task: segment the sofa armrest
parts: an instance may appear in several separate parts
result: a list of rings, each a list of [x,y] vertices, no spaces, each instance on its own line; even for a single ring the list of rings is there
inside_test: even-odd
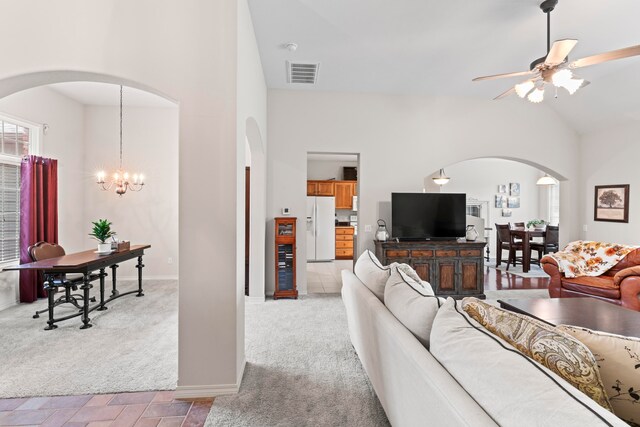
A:
[[[619,271],[619,272],[615,274],[613,279],[614,283],[616,286],[620,286],[621,282],[626,278],[632,276],[640,276],[640,266],[632,266],[634,267],[629,267]]]
[[[544,256],[541,260],[541,265],[544,271],[550,276],[549,287],[549,296],[552,298],[559,298],[561,293],[561,280],[563,276],[559,271],[559,267],[555,259],[549,256]]]

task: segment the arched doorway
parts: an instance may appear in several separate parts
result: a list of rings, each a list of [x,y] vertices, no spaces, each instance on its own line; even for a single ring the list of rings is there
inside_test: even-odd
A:
[[[83,103],[68,93],[56,92],[53,88],[57,85],[75,85],[84,73],[59,74],[55,79],[37,72],[39,79],[26,79],[35,85],[21,90],[14,90],[22,85],[1,84],[4,102],[20,96],[13,104],[21,107],[21,113],[14,109],[16,115],[28,115],[30,105],[34,106],[45,90],[50,92],[45,101],[51,101],[57,96],[61,101],[50,107],[51,113],[45,114],[45,102],[38,106],[33,120],[41,125],[45,134],[43,156],[59,159],[58,186],[65,186],[63,192],[59,191],[59,218],[62,243],[68,253],[89,248],[87,235],[91,219],[106,217],[113,222],[121,238],[137,243],[151,235],[148,231],[138,234],[135,229],[137,223],[145,223],[156,228],[153,233],[162,240],[172,240],[172,253],[153,260],[153,254],[158,255],[162,244],[159,240],[152,243],[152,249],[145,254],[145,280],[152,275],[159,279],[170,278],[177,283],[178,223],[177,210],[178,148],[178,110],[173,101],[166,101],[174,109],[167,115],[150,115],[151,106],[131,105],[133,92],[143,92],[131,89],[123,79],[101,78],[91,73],[91,85],[101,80],[110,80],[96,86],[109,86],[114,95],[113,104],[96,105],[85,108]],[[117,167],[118,137],[117,95],[120,83],[124,85],[125,166],[142,167],[148,179],[148,186],[139,194],[127,194],[121,198],[111,192],[101,192],[93,181],[97,166]],[[159,389],[174,388],[177,377],[177,284],[166,301],[173,306],[172,344],[158,353],[169,359],[172,382],[150,386]],[[96,310],[90,316],[99,324],[115,320],[120,309],[114,307],[100,316]],[[118,271],[118,278],[126,280],[134,275],[134,265],[122,263]],[[125,380],[117,382],[115,376],[108,379],[113,391],[133,391]],[[144,133],[144,128],[152,130],[146,136],[153,139],[153,148],[137,144],[134,140]],[[172,153],[164,153],[162,161],[157,156],[161,145],[156,135],[164,133],[163,140],[173,149]],[[168,213],[166,200],[158,198],[161,190],[165,194],[171,190],[176,196],[167,204],[174,206],[174,216]],[[86,376],[87,381],[97,384],[95,376],[73,366],[66,366],[80,377]],[[149,169],[153,162],[162,169],[172,171],[164,183],[161,171]],[[98,392],[107,390],[75,383],[84,392]],[[37,393],[66,394],[64,389],[38,389]],[[153,299],[156,289],[147,289],[147,298],[138,300],[143,304]],[[139,360],[155,359],[153,352],[143,351]],[[39,321],[32,320],[33,330],[41,332]],[[167,273],[158,268],[170,265],[173,272]],[[57,356],[54,345],[43,348]],[[141,382],[132,386],[144,389],[150,387]],[[169,127],[158,124],[161,120],[172,121]],[[164,96],[158,97],[156,92],[150,97],[167,100]],[[61,363],[59,373],[64,371],[66,363]],[[79,348],[69,347],[78,356]],[[70,328],[75,329],[77,325],[70,320]],[[75,377],[70,374],[67,379],[72,383]],[[116,303],[129,302],[124,297]],[[125,339],[117,344],[126,346]],[[78,215],[82,211],[87,211],[87,215]],[[148,216],[153,206],[153,217]],[[60,356],[60,360],[73,359]],[[151,269],[158,272],[150,275]],[[81,146],[89,146],[85,151]]]

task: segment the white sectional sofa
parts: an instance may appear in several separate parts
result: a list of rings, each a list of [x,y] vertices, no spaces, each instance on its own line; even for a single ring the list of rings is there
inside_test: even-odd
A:
[[[528,382],[526,378],[514,378],[514,393],[522,393],[524,399],[540,399],[540,411],[531,411],[532,402],[535,408],[536,400],[529,400],[528,408],[517,413],[518,422],[507,421],[494,407],[487,412],[480,403],[493,398],[491,387],[479,396],[469,392],[460,385],[469,379],[462,373],[456,377],[456,372],[450,373],[382,303],[352,272],[344,270],[342,274],[343,283],[342,296],[346,308],[350,338],[392,426],[494,426],[499,425],[536,426],[540,425],[627,426],[624,422],[566,383],[560,382],[573,389],[575,397],[565,392],[560,392],[561,407],[565,407],[576,413],[576,422],[566,423],[566,409],[562,423],[554,423],[554,413],[557,409],[558,393],[553,395],[553,408],[544,408],[551,402],[540,395],[527,396],[527,385],[519,388],[518,381]],[[491,376],[490,369],[500,369],[499,364],[493,363],[484,364],[476,355],[471,354],[468,363],[484,375],[482,387],[487,387],[487,375]],[[552,377],[540,371],[541,383]],[[505,393],[504,383],[498,391],[496,383],[496,392]],[[436,353],[433,341],[430,349]],[[533,368],[533,376],[538,374]]]

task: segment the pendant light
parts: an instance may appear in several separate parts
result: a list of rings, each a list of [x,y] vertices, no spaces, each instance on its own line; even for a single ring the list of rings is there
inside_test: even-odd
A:
[[[108,190],[115,186],[115,191],[120,197],[129,190],[134,191],[141,191],[144,185],[144,176],[141,174],[133,174],[133,176],[123,169],[123,87],[121,84],[120,89],[120,131],[119,136],[120,141],[119,162],[119,168],[112,174],[109,182],[107,184],[106,180],[107,174],[103,171],[97,172],[97,182],[101,187],[102,190]]]
[[[450,179],[445,173],[443,168],[441,168],[439,172],[439,176],[435,177],[432,178],[434,182],[435,183],[440,186],[447,184],[450,180]]]
[[[540,186],[546,186],[557,185],[558,183],[554,178],[547,174],[545,174],[545,175],[537,180],[536,184]]]

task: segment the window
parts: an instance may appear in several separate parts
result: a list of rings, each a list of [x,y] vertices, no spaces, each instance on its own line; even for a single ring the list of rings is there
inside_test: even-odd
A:
[[[9,118],[0,116],[0,250],[0,263],[14,262],[19,259],[20,245],[20,232],[19,228],[20,212],[20,164],[23,156],[33,152],[39,133],[39,127]]]
[[[559,185],[552,185],[548,187],[548,213],[549,223],[553,225],[558,225],[560,218],[560,204]]]

